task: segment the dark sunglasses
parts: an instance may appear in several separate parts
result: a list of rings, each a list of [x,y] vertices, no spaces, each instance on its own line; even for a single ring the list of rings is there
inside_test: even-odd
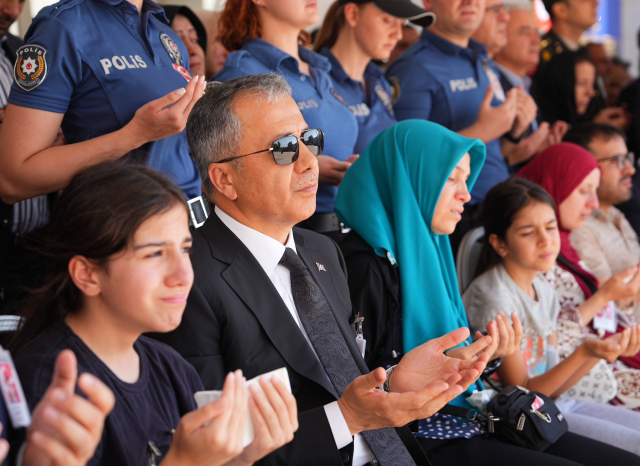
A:
[[[324,135],[321,129],[308,129],[300,132],[300,136],[291,135],[280,138],[273,142],[270,148],[243,155],[228,158],[217,161],[216,163],[223,163],[228,162],[251,155],[271,151],[276,164],[280,166],[285,166],[296,162],[299,156],[299,140],[305,145],[313,155],[317,156],[322,154],[324,147]]]
[[[621,171],[625,169],[627,160],[633,168],[635,160],[634,154],[630,152],[630,153],[626,154],[622,154],[610,157],[600,159],[596,159],[599,163],[607,161],[616,161],[617,166]]]

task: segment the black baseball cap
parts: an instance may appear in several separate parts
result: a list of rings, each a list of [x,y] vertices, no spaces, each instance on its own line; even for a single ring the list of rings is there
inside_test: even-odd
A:
[[[428,27],[434,23],[436,19],[435,15],[416,5],[410,0],[340,0],[340,4],[354,3],[358,4],[373,3],[384,12],[398,18],[408,20],[415,24],[424,27]]]

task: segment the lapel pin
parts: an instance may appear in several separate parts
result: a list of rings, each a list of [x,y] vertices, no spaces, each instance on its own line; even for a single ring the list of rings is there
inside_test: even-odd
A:
[[[323,271],[325,272],[327,271],[324,265],[320,263],[317,262],[315,263],[319,271]]]

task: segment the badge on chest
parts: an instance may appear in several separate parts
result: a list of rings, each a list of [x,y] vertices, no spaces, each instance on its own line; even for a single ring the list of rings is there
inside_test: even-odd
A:
[[[392,104],[392,100],[382,85],[379,84],[375,86],[374,91],[383,104],[390,115],[394,117],[394,113]]]
[[[160,32],[160,40],[164,48],[167,52],[170,58],[173,63],[173,67],[180,75],[184,77],[188,83],[191,79],[191,73],[185,68],[180,52],[179,48],[175,41],[165,32]]]
[[[180,67],[184,66],[183,62],[178,45],[176,43],[167,33],[161,31],[160,36],[160,40],[163,46],[167,52],[170,58],[174,64]]]

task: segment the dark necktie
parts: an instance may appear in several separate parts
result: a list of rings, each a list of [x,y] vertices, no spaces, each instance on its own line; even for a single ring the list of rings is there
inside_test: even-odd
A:
[[[312,278],[304,263],[291,248],[286,248],[280,263],[290,271],[291,284],[293,299],[301,322],[329,378],[337,393],[341,396],[347,385],[362,374],[342,335],[324,295],[319,287]],[[379,462],[383,466],[415,466],[415,463],[393,427],[373,430],[361,432],[364,438]]]

